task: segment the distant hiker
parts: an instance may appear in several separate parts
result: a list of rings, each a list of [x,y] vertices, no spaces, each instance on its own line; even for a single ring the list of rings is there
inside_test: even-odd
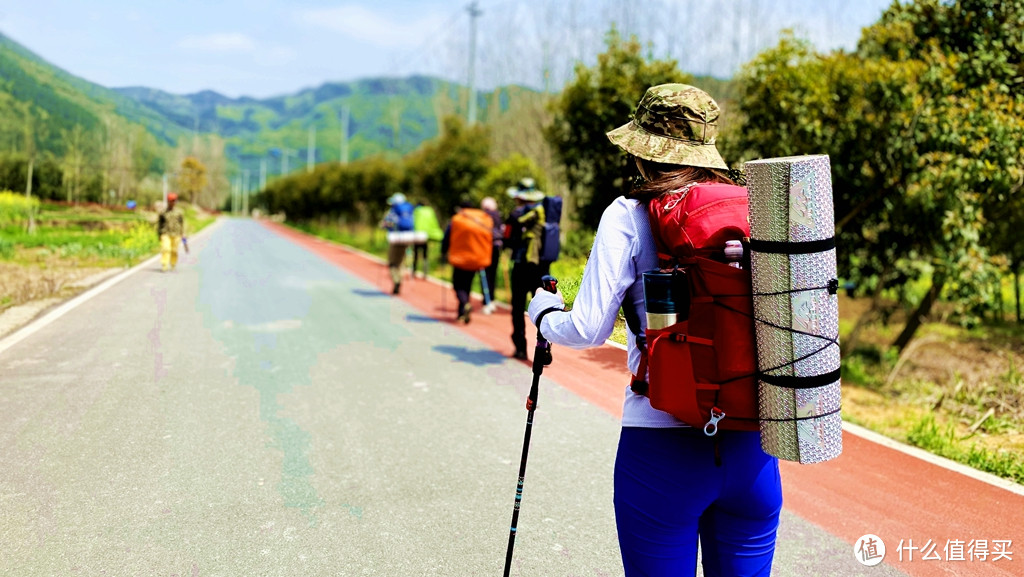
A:
[[[759,431],[720,430],[712,436],[652,407],[650,397],[626,386],[621,433],[614,469],[614,503],[619,542],[626,576],[653,575],[694,575],[700,545],[704,576],[736,575],[769,577],[783,499],[777,459],[762,452]],[[640,367],[641,352],[636,333],[643,333],[647,326],[642,274],[659,268],[659,256],[646,205],[665,195],[679,194],[695,183],[732,183],[727,166],[715,147],[720,109],[707,93],[688,85],[672,84],[651,87],[638,105],[632,121],[608,133],[610,140],[628,154],[642,181],[628,197],[618,197],[604,211],[571,312],[551,312],[544,316],[539,330],[550,343],[578,348],[602,345],[613,331],[620,308],[637,313],[640,331],[627,328],[628,369],[638,379],[647,380],[648,373]],[[544,311],[562,305],[561,295],[538,290],[528,310],[532,321]],[[711,314],[699,322],[716,322]]]
[[[452,217],[442,242],[442,252],[453,268],[452,283],[458,303],[458,320],[469,324],[471,309],[470,294],[473,277],[491,264],[492,252],[492,232],[494,225],[491,217],[481,209],[475,208],[473,202],[467,199],[460,201],[456,214]]]
[[[422,257],[422,275],[425,279],[429,272],[429,243],[434,242],[440,242],[443,238],[444,232],[440,226],[434,209],[424,202],[416,205],[413,214],[414,230],[417,234],[413,248],[413,259],[412,270],[414,278],[419,267],[420,260]]]
[[[184,214],[176,208],[177,193],[168,193],[166,208],[158,214],[157,233],[161,250],[161,270],[165,272],[176,269],[178,257],[178,244],[183,242],[187,243]]]
[[[533,178],[523,178],[518,189],[510,193],[517,203],[506,224],[514,229],[510,237],[513,241],[512,252],[511,290],[512,338],[514,350],[513,358],[527,360],[527,344],[525,332],[526,297],[540,286],[540,278],[549,273],[550,262],[541,261],[541,244],[546,220],[543,205],[544,193],[537,189]]]
[[[497,201],[492,197],[485,197],[481,202],[480,208],[490,216],[494,224],[492,232],[492,254],[491,263],[484,271],[489,299],[482,311],[486,314],[491,314],[495,309],[495,293],[497,274],[503,243],[505,225],[498,209]]]
[[[402,267],[407,250],[412,242],[412,234],[414,227],[413,213],[414,209],[413,205],[407,201],[404,194],[397,192],[388,197],[387,202],[390,208],[380,225],[388,231],[388,265],[393,286],[392,294],[399,294],[402,277]]]

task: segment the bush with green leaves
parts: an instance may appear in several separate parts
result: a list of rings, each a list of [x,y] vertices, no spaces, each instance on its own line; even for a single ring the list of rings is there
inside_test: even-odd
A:
[[[745,66],[740,76],[742,120],[723,140],[726,154],[734,160],[825,153],[831,158],[840,274],[863,287],[901,287],[928,272],[929,288],[918,301],[901,303],[915,309],[893,346],[903,349],[937,300],[944,295],[967,322],[980,311],[999,306],[993,291],[1000,261],[992,255],[1006,254],[1016,267],[1024,260],[1024,241],[1017,232],[1024,224],[1024,169],[1019,152],[1024,146],[1024,3],[993,0],[894,2],[875,25],[865,28],[856,52],[819,53],[807,42],[790,34]]]

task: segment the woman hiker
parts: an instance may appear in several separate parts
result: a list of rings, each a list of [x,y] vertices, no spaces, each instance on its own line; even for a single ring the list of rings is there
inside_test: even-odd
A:
[[[626,387],[621,432],[614,469],[614,507],[620,548],[626,577],[695,575],[699,542],[704,576],[770,576],[782,499],[778,460],[762,452],[758,432],[720,431],[713,438],[652,407],[648,398]],[[726,164],[715,147],[718,125],[719,107],[707,93],[685,84],[668,84],[649,88],[638,106],[633,120],[607,134],[611,141],[632,157],[642,181],[628,197],[619,197],[604,211],[572,311],[545,314],[539,330],[550,343],[577,348],[600,346],[610,336],[621,306],[637,309],[643,330],[646,326],[642,274],[659,266],[645,202],[693,183],[718,182],[732,184]],[[528,310],[533,323],[543,311],[562,305],[561,294],[537,290]],[[628,371],[637,373],[640,357],[634,335],[628,335]]]

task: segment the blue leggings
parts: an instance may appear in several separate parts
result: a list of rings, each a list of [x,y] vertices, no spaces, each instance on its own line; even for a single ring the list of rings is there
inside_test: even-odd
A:
[[[698,538],[700,542],[703,568],[705,577],[734,576],[769,576],[782,504],[781,482],[777,460],[761,451],[758,432],[720,431],[715,438],[706,437],[700,429],[624,427],[621,432],[614,472],[614,505],[619,541],[626,577],[651,577],[692,575],[696,573]]]

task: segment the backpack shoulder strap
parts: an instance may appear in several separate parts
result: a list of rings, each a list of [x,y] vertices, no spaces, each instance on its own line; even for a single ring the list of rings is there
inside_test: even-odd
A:
[[[648,384],[645,379],[648,366],[648,356],[646,338],[641,328],[639,313],[635,307],[629,306],[623,306],[622,308],[628,328],[635,336],[636,345],[641,355],[640,362],[638,367],[637,374],[632,376],[630,386],[634,393],[642,395],[647,395],[648,389]]]

